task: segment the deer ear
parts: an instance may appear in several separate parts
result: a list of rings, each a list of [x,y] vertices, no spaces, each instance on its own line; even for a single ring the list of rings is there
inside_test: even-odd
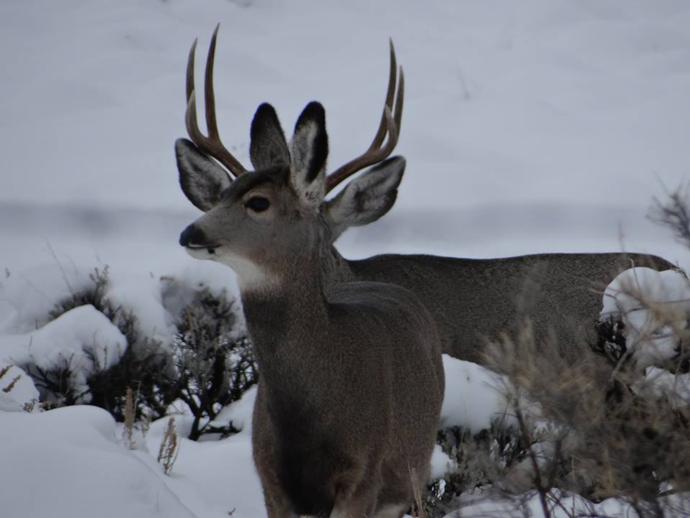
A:
[[[182,190],[189,200],[198,208],[205,212],[209,210],[217,204],[223,191],[230,186],[232,180],[226,171],[217,163],[200,152],[194,143],[186,139],[178,139],[175,143],[175,152],[179,176],[179,180]]]
[[[325,197],[325,168],[328,151],[328,139],[325,127],[325,112],[323,106],[317,102],[311,102],[305,108],[297,121],[291,147],[291,180],[294,188],[306,204],[314,208],[318,208]]]
[[[333,199],[325,202],[325,213],[331,232],[331,238],[334,242],[348,227],[368,224],[380,218],[392,207],[397,197],[398,187],[402,179],[406,163],[404,157],[398,156],[387,159],[350,181],[342,191]]]
[[[254,116],[251,127],[251,132],[250,157],[255,170],[262,170],[277,166],[288,166],[290,163],[290,154],[286,140],[275,110],[269,103],[263,103],[258,108]]]

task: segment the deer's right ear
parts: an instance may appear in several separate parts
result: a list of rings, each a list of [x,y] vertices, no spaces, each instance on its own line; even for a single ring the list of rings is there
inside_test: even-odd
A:
[[[390,210],[396,200],[398,187],[402,179],[406,163],[404,157],[398,156],[383,161],[349,182],[343,190],[334,198],[325,202],[324,212],[331,232],[331,238],[334,242],[348,227],[365,225],[378,219]]]
[[[231,185],[232,180],[226,171],[213,160],[201,153],[194,143],[186,139],[178,139],[175,143],[175,152],[179,176],[180,185],[187,198],[198,208],[205,212],[214,207],[220,200],[221,193]]]
[[[251,132],[250,157],[255,170],[262,170],[277,166],[290,166],[290,154],[286,140],[275,110],[269,103],[263,103],[258,108],[254,116],[251,127]]]

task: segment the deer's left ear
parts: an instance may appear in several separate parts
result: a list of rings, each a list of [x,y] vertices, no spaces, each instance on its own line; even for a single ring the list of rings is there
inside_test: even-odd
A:
[[[331,233],[331,238],[334,242],[348,227],[365,225],[375,221],[388,212],[395,202],[406,164],[405,159],[399,155],[383,161],[349,182],[343,190],[334,198],[324,203],[324,211]]]
[[[317,102],[311,102],[304,109],[297,121],[291,147],[291,181],[294,188],[307,206],[318,209],[325,196],[325,169],[328,152],[328,139],[325,127],[325,112],[323,106]]]

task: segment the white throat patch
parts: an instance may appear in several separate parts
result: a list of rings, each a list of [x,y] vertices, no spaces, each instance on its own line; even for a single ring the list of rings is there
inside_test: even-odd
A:
[[[232,268],[236,275],[239,287],[241,292],[253,291],[266,288],[273,284],[271,276],[257,264],[243,257],[234,254],[217,251],[215,260]]]
[[[274,279],[268,274],[258,265],[251,261],[241,256],[232,253],[220,247],[211,252],[207,249],[186,249],[191,256],[197,259],[215,261],[230,267],[236,274],[238,285],[242,292],[254,291],[267,288],[274,284]]]

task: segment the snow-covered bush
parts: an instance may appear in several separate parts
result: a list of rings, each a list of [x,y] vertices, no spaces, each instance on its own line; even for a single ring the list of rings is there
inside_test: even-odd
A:
[[[92,369],[84,369],[82,365],[74,365],[73,357],[65,358],[51,369],[45,370],[29,365],[29,371],[45,393],[44,400],[55,394],[62,396],[62,405],[86,402],[106,409],[119,421],[124,420],[125,397],[128,387],[136,392],[137,414],[146,413],[149,418],[157,418],[165,415],[168,405],[174,400],[175,374],[169,349],[160,337],[147,334],[133,310],[119,303],[112,295],[113,286],[107,268],[94,269],[90,275],[90,284],[58,301],[49,316],[56,320],[87,307],[93,308],[118,330],[122,338],[116,351],[97,342],[88,348],[81,346]],[[64,373],[83,373],[86,388],[75,396],[73,384],[66,380]],[[102,356],[96,356],[103,350]]]
[[[600,336],[605,335],[605,351],[616,351],[611,358],[618,358],[619,365],[630,359],[638,370],[652,366],[665,367],[681,366],[689,358],[683,347],[683,342],[688,332],[687,327],[690,310],[690,282],[683,272],[676,270],[658,271],[644,267],[637,267],[623,271],[608,285],[604,293],[600,321]]]
[[[210,290],[209,284],[215,281],[198,274],[187,272],[159,279],[152,276],[113,274],[107,267],[89,270],[73,265],[59,265],[49,276],[50,268],[24,275],[9,275],[0,285],[0,298],[9,301],[10,313],[0,324],[0,366],[16,365],[12,368],[29,375],[38,390],[41,404],[45,408],[87,403],[105,408],[119,421],[124,421],[134,404],[134,418],[152,420],[180,411],[193,418],[188,433],[195,439],[207,432],[226,434],[236,431],[233,424],[214,420],[223,407],[239,399],[258,379],[251,349],[234,297],[224,290]],[[133,394],[128,404],[127,391]]]
[[[444,355],[443,360],[446,377],[446,388],[437,443],[446,457],[446,469],[436,475],[429,488],[424,504],[426,514],[432,518],[443,516],[452,509],[456,509],[459,500],[463,494],[472,493],[505,480],[514,466],[524,459],[526,448],[521,442],[511,402],[512,392],[505,389],[511,384],[508,379],[484,367],[471,362],[460,360]]]

